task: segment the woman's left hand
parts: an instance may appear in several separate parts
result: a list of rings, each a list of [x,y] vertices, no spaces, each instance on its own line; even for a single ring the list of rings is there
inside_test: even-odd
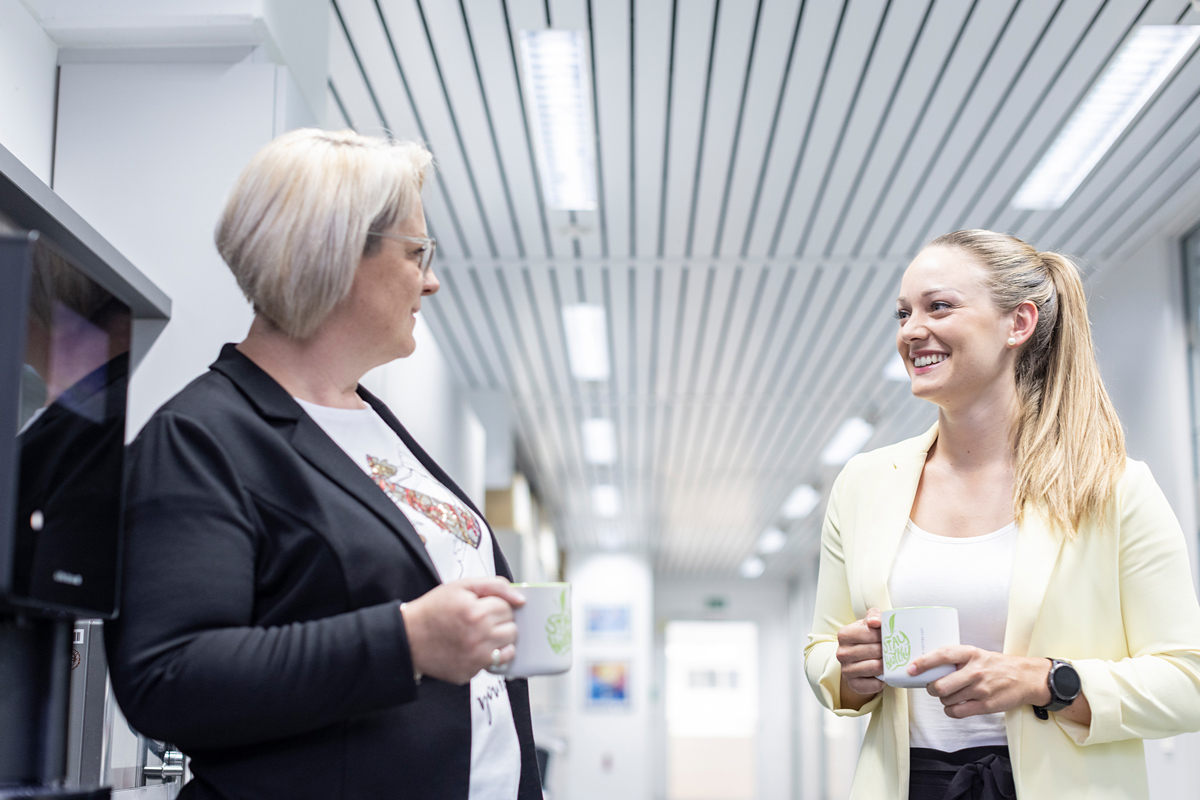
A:
[[[1050,664],[1049,659],[1013,656],[964,645],[941,647],[914,660],[907,671],[912,675],[940,665],[955,664],[958,670],[929,684],[926,691],[941,700],[948,716],[957,719],[977,715],[1007,711],[1022,705],[1045,705],[1051,700],[1047,680]]]

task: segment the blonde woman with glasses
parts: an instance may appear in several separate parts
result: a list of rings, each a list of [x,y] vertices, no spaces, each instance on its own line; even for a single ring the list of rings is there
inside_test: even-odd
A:
[[[805,655],[808,679],[821,702],[840,716],[871,715],[850,796],[865,800],[955,798],[1146,798],[1148,793],[1142,741],[1200,729],[1200,619],[1183,532],[1145,464],[1127,458],[1121,426],[1099,376],[1079,272],[1069,260],[1004,234],[976,230],[951,233],[932,241],[907,267],[897,301],[897,347],[907,367],[913,394],[938,406],[938,423],[922,436],[854,458],[845,468],[832,490],[823,532],[816,615]],[[950,606],[958,609],[962,644],[937,649],[913,661],[909,674],[948,664],[955,670],[920,689],[895,688],[882,683],[881,610],[913,606]]]
[[[524,600],[509,584],[510,570],[481,512],[378,399],[358,384],[366,371],[413,353],[416,315],[439,285],[419,194],[432,158],[422,145],[302,129],[282,136],[258,153],[239,179],[216,230],[216,246],[256,311],[249,333],[240,344],[226,346],[210,369],[157,411],[132,446],[127,499],[127,544],[121,616],[107,638],[114,691],[130,722],[146,735],[176,743],[190,758],[195,779],[183,788],[183,798],[541,800],[526,680],[505,680],[485,670],[512,660],[516,632],[512,610]]]

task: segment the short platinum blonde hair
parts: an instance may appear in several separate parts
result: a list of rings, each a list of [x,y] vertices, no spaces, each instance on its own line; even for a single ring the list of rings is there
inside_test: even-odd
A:
[[[259,151],[238,179],[215,231],[216,246],[253,308],[294,339],[311,337],[337,304],[348,296],[360,260],[380,247],[379,237],[368,237],[368,231],[381,232],[408,218],[415,208],[433,156],[423,144],[363,136],[351,130],[333,132],[316,129],[299,129],[279,136]]]

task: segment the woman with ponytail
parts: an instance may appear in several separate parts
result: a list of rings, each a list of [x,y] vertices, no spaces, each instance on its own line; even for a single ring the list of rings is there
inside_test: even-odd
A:
[[[938,406],[938,423],[923,436],[858,456],[847,465],[833,487],[823,531],[816,614],[805,658],[807,675],[820,701],[840,716],[871,715],[850,797],[877,798],[1148,798],[1142,741],[1200,729],[1200,617],[1184,537],[1170,507],[1144,464],[1127,458],[1121,427],[1096,365],[1082,282],[1072,262],[1004,234],[974,230],[948,234],[932,241],[905,271],[897,302],[897,346],[910,374],[913,394]],[[950,605],[959,611],[961,644],[937,649],[913,661],[911,675],[945,664],[955,669],[922,689],[899,689],[882,683],[881,609]]]

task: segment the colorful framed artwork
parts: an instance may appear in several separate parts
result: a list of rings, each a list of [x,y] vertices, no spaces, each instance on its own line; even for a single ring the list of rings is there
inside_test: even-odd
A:
[[[632,628],[632,614],[630,605],[590,605],[585,608],[584,620],[585,632],[587,639],[610,640],[622,640],[631,638]]]
[[[629,663],[626,659],[588,662],[585,675],[586,689],[586,705],[591,708],[604,708],[627,709],[631,707],[631,697],[629,683]]]

